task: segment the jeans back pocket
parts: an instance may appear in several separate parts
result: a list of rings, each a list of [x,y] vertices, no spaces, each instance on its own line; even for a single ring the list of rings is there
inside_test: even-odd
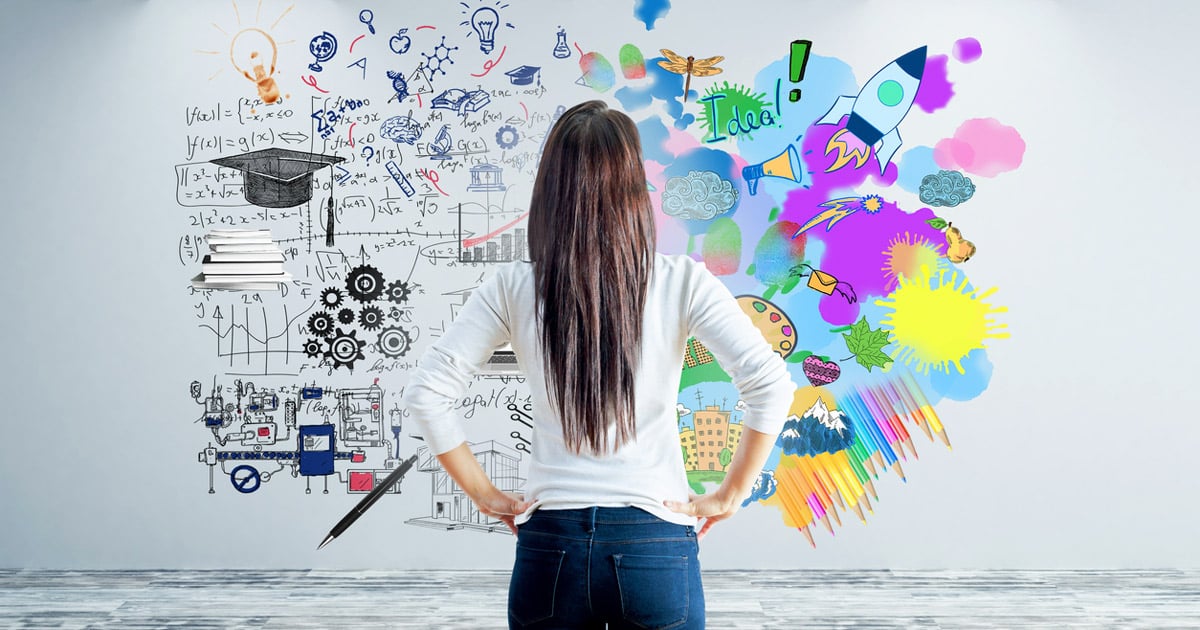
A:
[[[617,554],[613,556],[624,621],[638,628],[666,629],[679,626],[687,621],[689,606],[689,569],[687,556],[664,556]]]
[[[535,624],[553,616],[558,580],[565,554],[564,550],[547,550],[525,547],[517,544],[512,579],[509,591],[509,613],[513,619],[523,625]]]

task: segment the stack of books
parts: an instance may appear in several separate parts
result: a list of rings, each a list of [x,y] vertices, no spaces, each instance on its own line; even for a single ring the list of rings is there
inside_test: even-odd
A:
[[[268,229],[213,229],[206,236],[211,252],[203,257],[202,273],[192,279],[192,286],[199,288],[245,290],[272,290],[291,280],[292,275],[283,270],[284,253],[273,241]]]

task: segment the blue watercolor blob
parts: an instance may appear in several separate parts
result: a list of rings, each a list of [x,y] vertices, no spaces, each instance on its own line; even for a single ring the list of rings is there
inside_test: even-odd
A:
[[[736,187],[740,169],[737,176],[734,175],[734,160],[728,153],[715,149],[695,148],[674,158],[664,170],[664,174],[666,178],[687,176],[690,171],[713,171],[721,178],[733,182]],[[689,233],[694,235],[705,234],[715,219],[722,217],[733,217],[739,207],[736,201],[731,209],[710,219],[688,219],[682,221]]]
[[[626,112],[630,113],[650,106],[655,99],[664,101],[667,114],[675,120],[674,125],[677,129],[684,130],[695,121],[695,115],[685,112],[682,100],[684,77],[665,70],[657,62],[664,59],[664,56],[646,60],[646,77],[630,85],[618,89],[614,94]]]
[[[831,335],[827,332],[830,326],[822,320],[817,308],[818,299],[823,295],[806,287],[807,278],[802,278],[798,285],[786,294],[781,291],[775,293],[769,300],[785,313],[792,322],[796,337],[796,350],[808,350],[818,354],[825,354],[819,351],[830,343]],[[805,247],[805,261],[817,268],[825,249],[824,244],[810,237]],[[797,264],[802,261],[790,261],[783,267],[765,270],[769,274],[777,274],[781,271],[788,271],[793,264]],[[795,382],[802,385],[806,382],[801,368],[794,373],[800,375]],[[756,276],[760,273],[756,263]]]
[[[659,117],[651,117],[636,123],[641,141],[644,159],[667,165],[671,163],[674,158],[673,154],[666,150],[665,146],[669,138],[669,132]]]
[[[664,18],[669,11],[671,6],[670,0],[635,0],[634,7],[634,17],[645,24],[647,30],[653,30],[655,22],[659,19]]]
[[[898,176],[896,182],[902,189],[912,193],[919,193],[921,182],[925,176],[934,173],[938,173],[941,169],[934,160],[932,147],[918,146],[904,152],[898,164]]]
[[[775,493],[777,486],[772,470],[767,472],[761,472],[754,484],[750,495],[742,502],[741,507],[747,507],[752,503],[758,501],[762,501],[770,497]]]
[[[963,401],[970,400],[978,396],[986,389],[992,375],[993,365],[988,359],[985,350],[976,349],[971,351],[961,363],[965,373],[960,375],[953,366],[948,366],[949,373],[933,370],[929,374],[930,384],[934,391],[944,397],[952,400]]]
[[[755,77],[752,91],[764,93],[768,102],[778,102],[780,117],[777,127],[765,127],[755,131],[752,139],[743,134],[735,137],[740,155],[750,164],[757,164],[779,155],[790,144],[795,144],[799,151],[801,144],[799,138],[806,134],[812,123],[821,118],[840,95],[855,95],[859,91],[851,67],[838,58],[810,55],[803,81],[793,84],[789,77],[790,59],[785,56],[763,68]],[[765,194],[782,202],[788,191],[798,186],[795,182],[777,178],[767,177],[759,180],[759,194]],[[811,183],[813,177],[808,171],[806,155],[800,154],[800,159],[804,166],[804,183]],[[788,91],[798,87],[802,92],[800,101],[793,103],[788,100]],[[713,144],[719,146],[728,140]],[[776,99],[777,80],[779,92]]]

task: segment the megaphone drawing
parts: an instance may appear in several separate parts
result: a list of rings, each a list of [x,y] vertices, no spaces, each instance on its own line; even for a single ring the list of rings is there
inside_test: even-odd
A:
[[[802,184],[802,166],[796,148],[791,144],[786,149],[778,155],[766,161],[759,164],[743,167],[742,176],[746,181],[750,195],[755,195],[759,179],[766,176],[777,177],[794,181]]]

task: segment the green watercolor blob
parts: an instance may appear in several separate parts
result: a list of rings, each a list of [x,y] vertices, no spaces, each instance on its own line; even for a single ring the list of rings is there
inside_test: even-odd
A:
[[[749,111],[757,121],[759,111],[773,106],[774,102],[766,100],[766,93],[752,93],[749,88],[724,81],[720,87],[712,86],[706,90],[705,96],[721,95],[725,98],[719,98],[709,104],[705,102],[700,117],[700,122],[707,135],[716,136],[729,136],[725,127],[734,116],[734,108],[743,119]],[[710,109],[715,110],[716,121],[708,119]],[[753,139],[752,133],[747,132],[738,136],[745,135],[746,139]],[[714,124],[720,124],[721,128],[713,130]],[[777,120],[775,126],[780,125]]]
[[[620,48],[619,55],[619,64],[621,68],[623,76],[627,79],[640,79],[646,76],[645,60],[643,54],[637,46],[627,43]]]
[[[707,268],[715,275],[728,275],[736,272],[741,262],[742,246],[742,237],[740,227],[730,217],[722,217],[713,221],[704,237],[702,245],[702,254]]]

